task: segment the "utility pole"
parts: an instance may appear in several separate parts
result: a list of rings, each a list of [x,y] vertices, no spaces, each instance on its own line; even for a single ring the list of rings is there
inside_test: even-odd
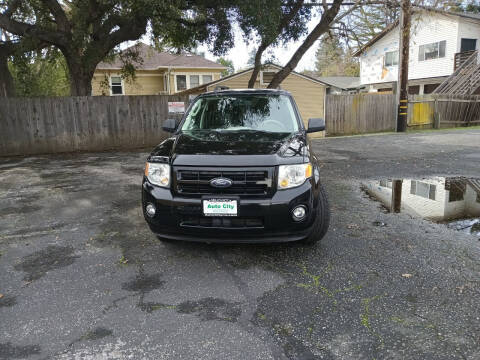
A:
[[[402,190],[403,180],[394,180],[396,179],[392,180],[392,192],[391,207],[391,211],[395,213],[400,213],[401,211],[402,195]]]
[[[402,0],[401,9],[401,13],[399,25],[400,40],[399,42],[400,46],[399,53],[399,67],[397,89],[397,102],[398,106],[397,113],[397,121],[396,132],[405,132],[407,128],[408,96],[408,74],[410,33],[411,21],[411,5],[410,0]]]

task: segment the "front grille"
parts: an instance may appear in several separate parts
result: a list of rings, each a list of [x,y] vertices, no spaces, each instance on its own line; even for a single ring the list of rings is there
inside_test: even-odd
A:
[[[255,197],[263,197],[268,195],[271,191],[272,187],[273,169],[257,169],[237,171],[233,170],[226,171],[190,169],[176,169],[176,183],[175,188],[178,195],[199,196],[212,194],[239,195]],[[228,178],[234,182],[229,188],[217,188],[210,185],[210,180],[220,177]]]
[[[180,221],[180,226],[186,227],[209,228],[227,228],[231,229],[254,228],[263,228],[263,218],[257,217],[253,218],[231,217],[206,217],[190,216],[186,216]]]

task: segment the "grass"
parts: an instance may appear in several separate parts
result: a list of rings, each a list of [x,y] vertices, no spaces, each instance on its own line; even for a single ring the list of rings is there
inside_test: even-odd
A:
[[[128,265],[128,260],[123,254],[122,256],[119,260],[118,263],[121,265]]]
[[[379,345],[378,343],[378,348],[383,348],[384,342],[383,337],[373,329],[372,325],[370,320],[372,316],[376,316],[372,314],[371,315],[370,306],[371,302],[375,301],[382,298],[382,295],[378,295],[370,298],[364,298],[362,301],[363,309],[363,313],[360,315],[361,323],[370,333],[378,339]]]

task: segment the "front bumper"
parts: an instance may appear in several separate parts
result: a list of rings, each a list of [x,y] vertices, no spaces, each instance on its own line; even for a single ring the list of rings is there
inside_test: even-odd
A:
[[[312,181],[307,181],[302,185],[296,188],[278,191],[270,198],[238,198],[238,219],[261,219],[261,225],[249,226],[224,226],[221,219],[206,226],[198,224],[194,225],[185,220],[195,218],[204,219],[202,208],[202,199],[176,196],[170,190],[155,186],[144,179],[142,193],[142,200],[145,219],[153,232],[159,236],[167,239],[193,241],[227,243],[262,243],[295,241],[303,239],[309,235],[315,218],[316,203],[318,187],[314,185]],[[301,204],[307,208],[307,216],[302,222],[294,222],[291,212],[294,207]],[[157,211],[154,217],[149,217],[145,212],[145,208],[148,203],[155,205]],[[211,197],[217,198],[222,196],[215,195]]]

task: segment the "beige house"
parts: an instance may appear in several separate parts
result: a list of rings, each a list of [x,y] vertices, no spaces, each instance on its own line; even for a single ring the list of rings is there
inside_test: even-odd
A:
[[[281,83],[281,88],[290,92],[293,96],[296,102],[305,125],[306,126],[309,118],[325,118],[325,106],[324,108],[326,90],[329,85],[315,78],[299,73],[292,71],[290,75]],[[231,75],[184,91],[181,94],[191,94],[193,95],[222,88],[237,89],[246,89],[253,70],[253,68],[251,68]],[[280,70],[280,66],[269,63],[260,72],[255,83],[255,88],[266,88],[276,72]],[[322,133],[309,134],[315,137],[325,135]]]
[[[152,47],[143,43],[137,43],[133,48],[141,60],[134,64],[136,71],[136,77],[134,81],[126,80],[121,77],[122,62],[121,56],[117,56],[112,62],[101,62],[97,67],[92,82],[92,95],[144,95],[173,94],[217,80],[221,78],[221,74],[226,68],[219,64],[197,55],[189,54],[176,55],[158,51]],[[131,47],[122,52],[132,51]]]

